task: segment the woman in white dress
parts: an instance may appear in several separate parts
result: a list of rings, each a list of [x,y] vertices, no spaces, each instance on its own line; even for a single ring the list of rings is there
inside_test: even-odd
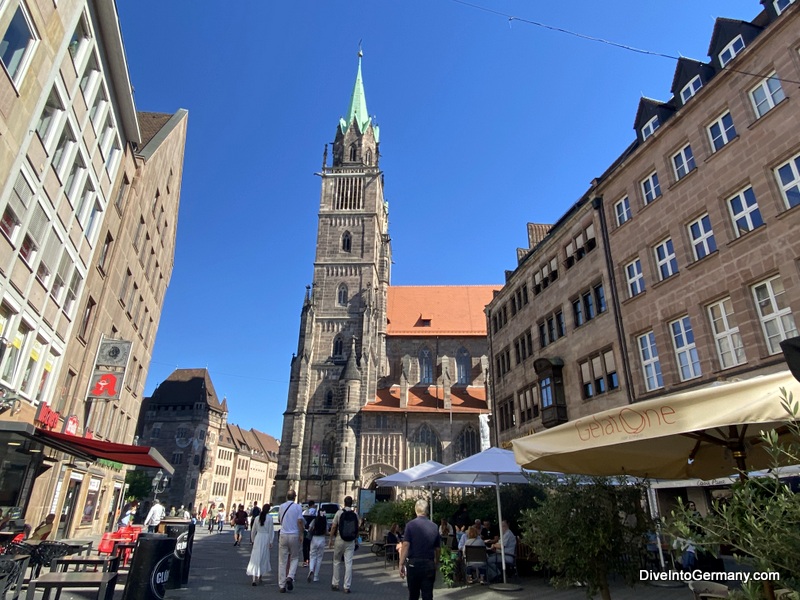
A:
[[[246,573],[252,577],[252,585],[255,586],[261,581],[262,577],[271,574],[270,553],[272,547],[274,536],[274,525],[272,516],[268,514],[270,508],[269,504],[265,504],[259,515],[254,521],[251,530],[251,539],[253,546],[250,559]]]

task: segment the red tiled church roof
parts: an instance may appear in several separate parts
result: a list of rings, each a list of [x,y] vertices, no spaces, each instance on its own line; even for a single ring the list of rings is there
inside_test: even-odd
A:
[[[396,385],[389,388],[377,389],[375,402],[366,404],[361,410],[368,412],[409,412],[420,413],[429,412],[434,413],[438,412],[469,413],[484,413],[488,412],[485,386],[458,387],[451,388],[451,401],[452,409],[445,409],[443,401],[443,390],[442,386],[416,387],[410,387],[408,391],[408,408],[400,408],[400,386]]]
[[[501,286],[389,286],[388,291],[387,311],[388,319],[387,334],[397,336],[436,336],[441,335],[464,336],[486,336],[486,319],[483,308],[491,302],[495,291],[499,291]]]

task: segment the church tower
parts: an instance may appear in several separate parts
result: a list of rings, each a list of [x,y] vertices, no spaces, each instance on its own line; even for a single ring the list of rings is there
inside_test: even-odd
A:
[[[378,379],[386,374],[386,304],[390,280],[391,248],[388,232],[388,207],[383,194],[383,175],[379,167],[379,129],[367,111],[359,51],[357,75],[347,112],[337,126],[330,163],[326,144],[321,171],[321,191],[313,282],[307,289],[302,309],[297,353],[292,360],[287,406],[284,418],[274,502],[282,502],[288,489],[297,489],[299,499],[341,502],[344,496],[357,494],[360,476],[359,469],[360,410],[368,401],[373,401]]]

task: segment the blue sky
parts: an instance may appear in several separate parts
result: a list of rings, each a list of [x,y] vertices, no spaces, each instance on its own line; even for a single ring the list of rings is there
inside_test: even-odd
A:
[[[381,126],[381,166],[384,171],[394,258],[392,282],[397,285],[462,284],[502,284],[505,270],[516,267],[516,248],[526,244],[526,222],[551,223],[558,219],[634,138],[632,125],[641,95],[667,101],[676,62],[567,35],[489,12],[456,0],[294,0],[287,2],[240,0],[220,5],[198,0],[117,0],[137,110],[171,112],[186,107],[189,120],[174,271],[166,298],[145,391],[148,395],[176,368],[208,368],[218,394],[228,397],[229,421],[280,437],[287,394],[290,358],[297,347],[300,311],[306,285],[311,283],[319,200],[321,156],[348,104],[356,72],[359,39],[364,47],[363,72],[368,108]],[[474,0],[476,6],[654,52],[705,60],[715,16],[752,20],[762,8],[757,0],[676,0],[667,4],[629,0],[555,2],[511,0]]]

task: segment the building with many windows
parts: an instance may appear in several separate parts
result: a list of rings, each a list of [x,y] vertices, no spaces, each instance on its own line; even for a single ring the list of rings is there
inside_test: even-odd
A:
[[[392,255],[388,226],[388,206],[383,197],[384,178],[379,166],[379,129],[367,112],[360,62],[349,109],[337,128],[330,165],[326,149],[320,174],[322,181],[313,285],[308,287],[302,311],[297,355],[293,356],[276,485],[276,500],[281,500],[289,488],[296,489],[301,499],[341,501],[348,494],[363,503],[390,497],[394,490],[376,488],[376,479],[429,460],[450,462],[480,451],[480,415],[488,414],[485,383],[488,369],[484,307],[492,297],[495,286],[390,286]]]
[[[246,430],[227,421],[228,411],[227,400],[218,398],[207,369],[176,369],[169,377],[158,385],[152,396],[145,399],[138,427],[141,443],[157,448],[174,468],[175,472],[167,488],[159,497],[166,506],[185,506],[190,510],[199,510],[212,504],[223,505],[229,513],[231,506],[241,504],[248,506],[257,500],[260,504],[270,500],[275,479],[279,442],[270,436],[254,429]]]
[[[0,419],[103,441],[131,444],[165,292],[172,273],[187,121],[185,109],[172,114],[144,113],[136,111],[115,3],[107,0],[66,0],[55,3],[8,0],[0,4],[0,62],[0,250],[0,382],[5,392]],[[46,447],[41,458],[27,463],[7,456],[13,466],[0,491],[0,504],[23,507],[28,522],[38,523],[50,512],[58,514],[58,536],[97,533],[114,525],[114,514],[123,500],[124,471],[121,465],[86,462]],[[91,393],[97,382],[96,364],[103,340],[120,341],[111,371],[113,393]]]
[[[800,80],[800,6],[792,1],[764,1],[763,11],[751,22],[718,19],[712,33],[708,61],[679,59],[671,87],[672,97],[665,103],[643,97],[634,121],[636,139],[557,224],[542,232],[519,256],[519,264],[489,307],[494,399],[492,432],[498,443],[507,446],[515,438],[606,409],[717,382],[749,378],[787,368],[778,342],[797,335],[796,316],[800,310],[800,244],[796,232],[800,226],[800,114],[796,82]]]

